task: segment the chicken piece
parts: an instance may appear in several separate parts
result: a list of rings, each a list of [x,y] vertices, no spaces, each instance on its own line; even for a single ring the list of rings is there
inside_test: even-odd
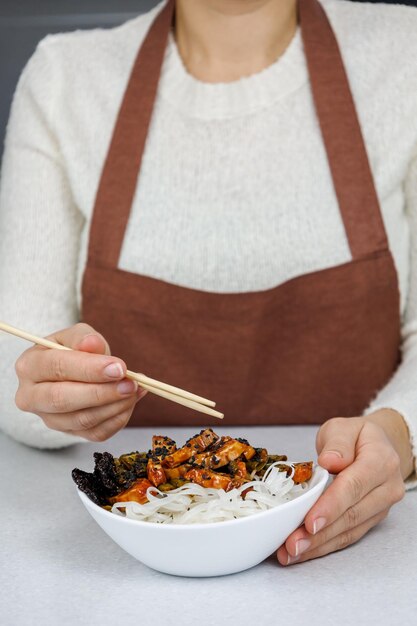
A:
[[[203,468],[192,468],[185,476],[185,478],[202,486],[207,488],[208,487],[219,489],[223,489],[227,492],[234,488],[240,487],[246,480],[246,468],[245,463],[242,461],[238,463],[239,467],[236,473],[233,477],[229,475]]]
[[[191,468],[191,464],[185,464],[172,468],[164,468],[164,470],[167,480],[171,482],[173,480],[175,480],[180,478],[184,478],[187,473]]]
[[[191,457],[190,458],[190,463],[202,467],[210,467],[209,463],[212,456],[212,452],[207,450],[203,452],[202,452]]]
[[[206,488],[224,489],[226,491],[230,491],[234,486],[231,476],[206,469],[193,468],[188,471],[185,477],[187,479]]]
[[[243,454],[245,458],[247,461],[253,458],[256,454],[256,449],[249,445],[247,445],[247,448]]]
[[[176,449],[176,444],[173,440],[166,436],[158,435],[152,436],[152,452],[158,456],[165,456],[173,453]]]
[[[205,463],[212,469],[217,469],[240,457],[242,455],[248,460],[255,455],[255,449],[251,446],[235,439],[230,439],[224,443],[221,447],[215,449],[209,461]]]
[[[223,436],[210,445],[206,450],[191,457],[190,461],[193,465],[197,465],[203,467],[211,468],[211,459],[217,450],[221,448],[227,441],[231,441],[232,438],[229,436]]]
[[[188,440],[186,444],[181,448],[165,457],[162,461],[162,467],[174,468],[189,460],[190,458],[198,453],[202,452],[210,445],[218,439],[218,436],[210,429],[204,429],[199,434]]]
[[[167,476],[161,464],[162,459],[176,450],[176,445],[174,441],[168,437],[160,435],[152,437],[152,453],[147,464],[147,475],[148,479],[153,485],[157,487],[162,484],[167,482]]]
[[[157,456],[156,459],[152,458],[149,458],[147,466],[147,476],[149,481],[156,487],[163,483],[167,482],[167,477],[165,472],[161,465],[161,464]]]
[[[306,462],[304,463],[296,463],[294,466],[294,474],[292,480],[297,484],[310,480],[313,470],[313,462]]]
[[[132,484],[130,488],[120,493],[115,496],[108,498],[109,504],[114,504],[117,502],[124,502],[133,501],[142,504],[146,503],[148,500],[146,494],[148,488],[153,486],[151,482],[145,478],[140,478]]]
[[[301,463],[294,463],[294,472],[292,478],[295,484],[301,483],[309,480],[312,476],[312,472],[313,462],[305,462]],[[279,471],[285,471],[288,477],[291,475],[291,467],[287,464],[281,464],[276,466]]]

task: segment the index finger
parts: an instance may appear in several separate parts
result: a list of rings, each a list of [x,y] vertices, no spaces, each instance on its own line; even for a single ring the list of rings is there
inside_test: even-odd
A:
[[[26,352],[23,366],[27,377],[35,383],[48,381],[52,382],[61,381],[71,381],[93,383],[109,382],[124,378],[126,373],[126,364],[120,359],[116,357],[74,350],[68,351],[36,347]]]
[[[338,474],[331,484],[308,513],[304,523],[307,530],[313,534],[322,528],[331,524],[335,521],[348,509],[364,498],[370,492],[385,481],[380,470],[380,455],[368,451],[366,457],[358,456],[352,464]]]

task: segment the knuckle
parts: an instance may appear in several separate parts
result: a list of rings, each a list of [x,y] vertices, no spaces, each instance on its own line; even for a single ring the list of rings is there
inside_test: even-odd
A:
[[[54,412],[62,413],[69,412],[70,408],[70,404],[68,400],[65,396],[63,388],[59,383],[55,383],[51,385],[50,397],[49,398],[49,403]]]
[[[94,380],[94,373],[91,368],[89,361],[83,360],[82,364],[80,369],[81,377],[80,379],[88,383],[92,383]]]
[[[86,410],[87,411],[81,411],[76,414],[75,418],[76,424],[76,428],[73,430],[88,430],[92,429],[97,426],[98,419],[94,412]]]
[[[15,363],[15,372],[19,379],[27,378],[28,372],[27,361],[24,355],[23,353],[23,355],[19,357]]]
[[[50,375],[52,380],[56,380],[60,381],[65,380],[66,376],[66,370],[63,354],[57,351],[59,353],[53,355],[50,362]]]
[[[24,412],[26,412],[30,410],[29,403],[27,395],[20,386],[19,387],[15,395],[15,403],[18,409]]]
[[[338,538],[337,545],[337,550],[341,550],[347,547],[353,543],[354,543],[354,538],[353,534],[349,529],[348,531],[341,533]]]
[[[351,506],[353,507],[348,508],[344,514],[344,518],[345,526],[347,529],[351,529],[356,527],[358,525],[359,521],[359,515],[358,508],[355,506]]]
[[[349,478],[349,486],[352,497],[355,502],[359,501],[362,497],[364,492],[364,488],[362,480],[359,476],[354,475]]]
[[[99,385],[92,385],[91,388],[92,396],[92,400],[94,405],[99,405],[103,404],[104,400],[104,393],[102,389]]]
[[[342,430],[346,422],[346,418],[340,417],[334,417],[323,423],[317,434],[316,439],[316,443],[320,449],[324,440],[330,436],[335,433],[343,432]]]

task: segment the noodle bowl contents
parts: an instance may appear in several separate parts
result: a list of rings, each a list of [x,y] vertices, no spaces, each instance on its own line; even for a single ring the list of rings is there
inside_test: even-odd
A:
[[[107,452],[94,454],[95,463],[94,472],[88,473],[76,468],[72,473],[73,479],[79,488],[96,504],[118,515],[141,521],[157,523],[186,524],[219,522],[241,518],[275,507],[300,495],[306,490],[313,471],[313,462],[289,463],[285,455],[269,455],[266,449],[252,447],[246,439],[224,436],[220,437],[209,427],[189,439],[184,446],[178,449],[175,442],[168,437],[159,435],[152,438],[152,449],[147,452],[132,452],[116,458]]]

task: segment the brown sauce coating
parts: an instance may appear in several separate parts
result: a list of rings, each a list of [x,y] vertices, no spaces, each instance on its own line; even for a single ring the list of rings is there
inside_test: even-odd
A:
[[[278,469],[290,475],[292,469],[285,462],[288,458],[283,455],[269,455],[265,448],[253,448],[246,439],[225,436],[219,437],[210,427],[201,431],[187,441],[183,447],[177,449],[176,442],[163,435],[154,435],[152,439],[152,448],[148,453],[134,452],[115,458],[109,453],[95,453],[95,468],[91,474],[75,468],[72,475],[79,489],[97,504],[106,507],[117,502],[135,501],[142,504],[147,501],[146,494],[150,487],[159,487],[165,492],[192,481],[204,487],[228,490],[239,487],[252,480],[253,475],[261,477],[273,463],[279,462]],[[304,462],[294,464],[293,481],[298,484],[310,480],[313,470],[313,462]]]

